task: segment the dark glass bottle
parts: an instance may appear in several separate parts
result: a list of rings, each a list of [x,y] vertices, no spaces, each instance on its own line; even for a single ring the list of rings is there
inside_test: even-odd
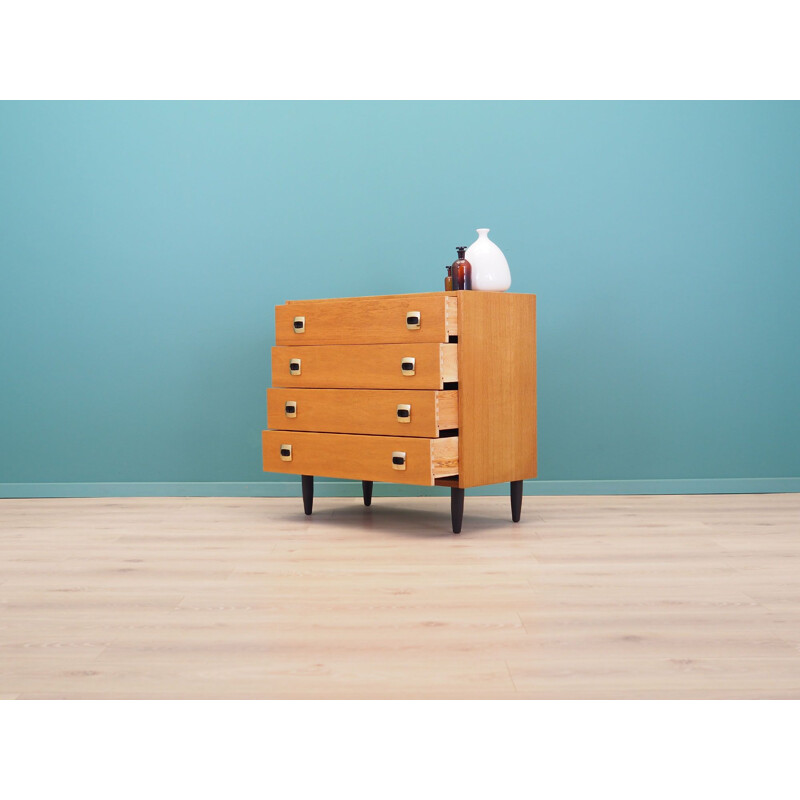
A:
[[[460,246],[456,248],[458,256],[457,260],[453,262],[452,268],[453,284],[453,289],[466,290],[471,289],[471,264],[464,258],[467,247]]]
[[[453,289],[452,269],[452,265],[446,265],[447,275],[444,283],[445,287],[445,291],[452,291]]]

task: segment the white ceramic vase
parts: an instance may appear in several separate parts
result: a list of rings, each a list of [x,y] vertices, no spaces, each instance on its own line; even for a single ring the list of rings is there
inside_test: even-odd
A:
[[[471,266],[471,284],[473,290],[491,291],[505,291],[511,286],[511,277],[507,261],[503,253],[497,245],[488,238],[489,229],[477,229],[478,239],[467,249],[465,257]]]

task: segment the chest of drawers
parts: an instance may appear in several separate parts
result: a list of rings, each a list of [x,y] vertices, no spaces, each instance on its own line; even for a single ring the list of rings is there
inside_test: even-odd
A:
[[[301,474],[306,515],[313,510],[313,475],[361,480],[365,505],[370,505],[374,481],[450,487],[453,532],[461,531],[465,488],[510,481],[512,520],[519,521],[523,480],[536,477],[536,400],[535,295],[460,291],[289,302],[275,308],[276,346],[272,348],[272,387],[267,391],[268,429],[261,433],[264,471]]]

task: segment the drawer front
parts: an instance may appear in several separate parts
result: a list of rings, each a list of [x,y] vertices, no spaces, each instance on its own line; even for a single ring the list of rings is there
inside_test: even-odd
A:
[[[303,347],[293,346],[272,347],[272,385],[278,387],[393,389],[442,389],[445,382],[457,382],[457,344],[426,343],[407,345],[327,345]]]
[[[447,343],[450,336],[457,336],[457,299],[454,295],[430,294],[288,302],[275,308],[276,340],[277,345],[302,346],[306,345],[435,342]]]
[[[263,465],[264,471],[323,476],[346,479],[379,481],[423,485],[433,485],[435,478],[458,474],[458,437],[435,439],[409,437],[377,436],[266,430],[262,432]]]
[[[269,429],[423,437],[438,437],[440,430],[458,428],[457,391],[326,389],[284,389],[272,388],[267,392],[268,425]]]

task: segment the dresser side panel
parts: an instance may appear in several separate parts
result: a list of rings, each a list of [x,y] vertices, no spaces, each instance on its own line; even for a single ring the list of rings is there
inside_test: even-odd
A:
[[[535,311],[535,295],[474,292],[459,292],[459,341],[458,345],[459,397],[459,484],[462,488],[537,477]]]

